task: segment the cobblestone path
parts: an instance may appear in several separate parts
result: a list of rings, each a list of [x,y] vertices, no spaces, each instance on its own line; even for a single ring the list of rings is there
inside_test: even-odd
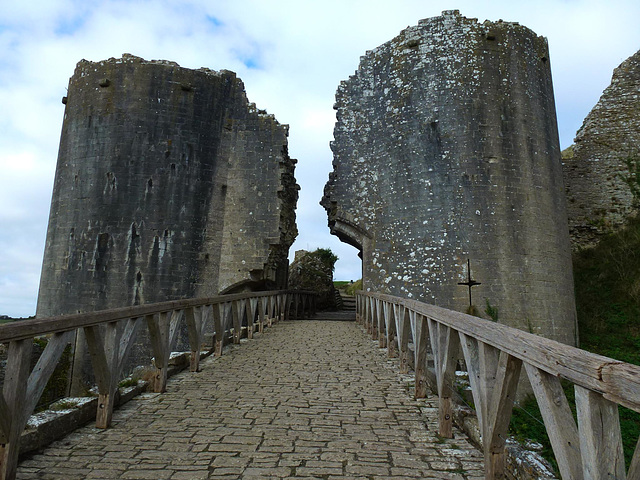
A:
[[[437,405],[435,399],[413,400],[408,384],[410,377],[398,375],[394,362],[352,322],[324,321],[291,321],[279,323],[254,339],[230,348],[222,357],[205,359],[200,373],[183,373],[170,378],[166,394],[145,394],[133,400],[114,413],[113,427],[103,431],[90,426],[82,428],[21,463],[17,474],[20,479],[207,479],[410,479],[484,479],[482,454],[471,446],[462,434],[456,431],[453,440],[440,440],[436,434]]]

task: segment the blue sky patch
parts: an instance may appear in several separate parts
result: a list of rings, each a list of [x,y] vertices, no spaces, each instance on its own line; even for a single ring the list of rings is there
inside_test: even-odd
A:
[[[206,18],[209,23],[213,26],[217,28],[218,28],[224,25],[224,23],[219,19],[213,16],[207,15]]]
[[[245,58],[241,59],[243,64],[249,69],[256,69],[260,68],[260,66],[258,62],[258,59],[253,57],[248,57],[250,58]]]
[[[78,31],[85,23],[85,18],[79,15],[74,17],[67,17],[61,18],[57,25],[55,29],[55,35],[71,35]]]

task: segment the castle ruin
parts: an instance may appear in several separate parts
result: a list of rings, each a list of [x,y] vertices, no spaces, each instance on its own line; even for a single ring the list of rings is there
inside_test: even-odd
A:
[[[574,145],[564,153],[564,172],[568,203],[569,227],[574,248],[587,247],[595,244],[602,235],[622,226],[628,216],[634,212],[633,196],[629,187],[625,182],[629,175],[628,161],[640,163],[640,50],[614,70],[611,83],[606,89],[577,132]]]
[[[80,61],[70,80],[65,110],[36,315],[43,317],[244,290],[283,288],[287,285],[288,250],[296,236],[295,211],[298,193],[294,175],[295,162],[287,153],[288,127],[248,102],[242,81],[229,71],[191,70],[166,61],[148,61],[126,54],[121,58],[98,62]]]
[[[461,16],[458,11],[446,11],[440,16],[425,20],[363,56],[356,74],[340,84],[336,96],[337,121],[332,144],[334,163],[321,203],[327,211],[331,233],[359,249],[362,257],[364,289],[408,297],[459,311],[483,312],[489,305],[500,322],[569,344],[577,343],[577,333],[570,246],[547,40],[515,22],[481,22]]]

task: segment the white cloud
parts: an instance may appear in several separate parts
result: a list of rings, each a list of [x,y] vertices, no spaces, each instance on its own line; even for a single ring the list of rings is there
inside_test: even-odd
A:
[[[394,2],[369,0],[311,2],[296,0],[253,0],[217,2],[206,0],[175,1],[125,0],[38,0],[0,3],[0,147],[0,314],[28,315],[34,312],[44,239],[63,111],[60,100],[77,61],[83,58],[96,61],[129,53],[151,59],[169,59],[189,68],[233,69],[244,82],[250,101],[274,114],[280,122],[290,124],[290,155],[298,159],[297,176],[301,189],[298,216],[300,235],[293,249],[329,247],[341,257],[336,267],[336,279],[358,279],[361,265],[354,249],[329,235],[324,210],[318,205],[331,164],[334,94],[339,82],[355,72],[361,55],[398,34],[403,28],[451,8],[459,8],[464,16],[517,21],[549,38],[562,146],[567,146],[586,115],[609,82],[613,68],[640,47],[640,32],[636,24],[640,9],[637,0],[600,1],[588,0],[522,2],[462,0],[452,7],[449,1],[398,0]]]

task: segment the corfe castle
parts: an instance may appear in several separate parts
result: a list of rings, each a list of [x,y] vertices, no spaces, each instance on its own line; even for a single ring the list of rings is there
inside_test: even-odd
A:
[[[619,179],[625,168],[621,158],[639,144],[640,52],[616,69],[613,82],[579,131],[572,154],[567,153],[563,172],[557,129],[547,40],[515,22],[479,22],[449,10],[405,30],[395,38],[364,55],[355,74],[341,83],[336,94],[333,168],[322,199],[332,233],[362,252],[364,288],[409,297],[461,311],[489,302],[500,309],[502,322],[573,345],[577,338],[570,245],[593,243],[603,225],[618,224],[630,210],[631,196]],[[289,248],[296,236],[295,211],[298,189],[287,147],[288,127],[247,101],[242,82],[231,71],[188,70],[173,63],[128,56],[97,62],[81,61],[69,82],[37,311],[40,317],[229,292],[286,287]]]

